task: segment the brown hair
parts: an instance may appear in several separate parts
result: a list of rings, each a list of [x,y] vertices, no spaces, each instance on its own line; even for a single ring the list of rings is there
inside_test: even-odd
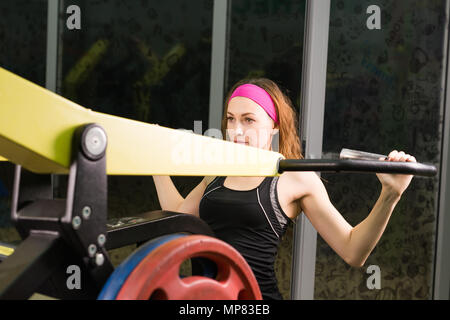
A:
[[[257,85],[269,93],[274,103],[278,119],[279,119],[279,124],[275,124],[275,127],[279,129],[279,152],[287,159],[304,159],[298,131],[298,118],[296,110],[293,108],[292,103],[288,96],[284,94],[275,82],[265,78],[255,78],[253,79],[245,79],[238,82],[233,86],[226,96],[223,116],[221,126],[223,136],[226,140],[227,116],[227,110],[230,97],[234,90],[239,86],[247,83]]]

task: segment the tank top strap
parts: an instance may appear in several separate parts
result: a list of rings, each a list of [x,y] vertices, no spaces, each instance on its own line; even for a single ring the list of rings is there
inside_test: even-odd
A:
[[[268,195],[269,193],[271,183],[274,178],[275,177],[267,176],[269,177],[265,177],[264,179],[258,187],[258,188],[260,191],[261,192],[267,192]]]
[[[212,189],[216,188],[220,186],[223,186],[224,177],[218,176],[217,176],[208,184],[205,190],[205,192],[210,191]]]
[[[226,178],[226,176],[219,176],[218,178],[217,176],[217,181],[216,183],[218,183],[215,185],[219,186],[224,187],[224,183]]]

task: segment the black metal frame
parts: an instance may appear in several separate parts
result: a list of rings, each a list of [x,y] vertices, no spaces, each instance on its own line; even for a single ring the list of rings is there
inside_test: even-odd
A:
[[[11,209],[11,217],[23,241],[15,250],[13,254],[0,263],[0,299],[26,299],[37,292],[61,299],[95,299],[114,268],[109,258],[107,250],[135,243],[139,244],[155,237],[176,232],[183,232],[213,236],[213,232],[204,221],[191,215],[162,211],[149,212],[120,224],[110,223],[108,231],[107,210],[106,148],[101,154],[95,155],[91,154],[85,145],[84,140],[88,131],[94,128],[104,130],[96,124],[88,124],[78,127],[73,135],[72,155],[66,199],[53,199],[53,190],[50,175],[34,174],[16,164]],[[81,289],[69,289],[66,282],[69,276],[67,269],[71,264],[80,267]]]

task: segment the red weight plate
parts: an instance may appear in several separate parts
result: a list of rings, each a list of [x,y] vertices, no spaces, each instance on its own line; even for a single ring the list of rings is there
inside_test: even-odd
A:
[[[256,280],[249,266],[245,260],[233,247],[218,239],[201,235],[193,235],[172,240],[158,247],[142,260],[136,268],[130,274],[117,295],[118,300],[138,300],[157,299],[180,300],[233,300],[242,299],[261,300],[262,296]],[[184,260],[196,257],[202,257],[212,260],[217,266],[217,275],[215,279],[201,276],[193,276],[180,278],[179,273],[180,266]]]

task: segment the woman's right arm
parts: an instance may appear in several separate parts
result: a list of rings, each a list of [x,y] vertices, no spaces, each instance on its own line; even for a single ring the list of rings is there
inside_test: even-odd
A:
[[[199,207],[200,201],[208,184],[215,177],[206,177],[190,192],[186,198],[182,197],[171,180],[170,176],[153,176],[158,197],[162,210],[166,210],[171,211],[191,214],[199,216]]]

